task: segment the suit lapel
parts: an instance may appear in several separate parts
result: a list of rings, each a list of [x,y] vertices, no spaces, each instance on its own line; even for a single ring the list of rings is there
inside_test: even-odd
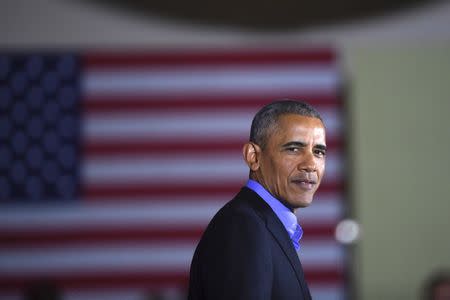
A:
[[[282,225],[280,221],[271,216],[268,216],[267,221],[267,229],[271,232],[273,236],[280,246],[291,264],[295,272],[297,278],[301,286],[303,291],[307,290],[301,264],[299,258],[287,233],[285,229]]]
[[[310,299],[308,287],[306,285],[300,260],[286,230],[281,222],[272,210],[269,205],[254,192],[246,187],[241,190],[243,198],[249,200],[251,205],[256,209],[266,222],[266,226],[280,246],[293,268],[304,295],[305,299]]]

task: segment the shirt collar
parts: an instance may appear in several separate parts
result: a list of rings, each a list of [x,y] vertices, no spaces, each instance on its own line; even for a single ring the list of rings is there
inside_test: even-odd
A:
[[[246,182],[246,187],[247,187],[255,192],[270,206],[282,223],[287,231],[293,243],[296,250],[300,249],[299,242],[303,234],[303,231],[301,227],[298,223],[296,215],[276,198],[269,193],[261,184],[254,180],[250,179]]]

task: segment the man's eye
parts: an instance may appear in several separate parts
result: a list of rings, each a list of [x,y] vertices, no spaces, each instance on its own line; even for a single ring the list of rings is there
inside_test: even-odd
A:
[[[299,151],[299,147],[290,147],[286,149],[288,150],[286,151],[293,152],[298,152]]]
[[[316,150],[315,153],[317,156],[322,157],[326,156],[326,151],[324,150]]]

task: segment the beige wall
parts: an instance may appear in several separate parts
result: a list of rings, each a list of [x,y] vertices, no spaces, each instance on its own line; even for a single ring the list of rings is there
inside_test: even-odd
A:
[[[351,130],[352,141],[353,187],[353,193],[357,218],[361,221],[364,232],[363,238],[357,248],[356,276],[360,284],[361,299],[416,299],[426,276],[436,269],[443,267],[450,268],[450,92],[450,44],[434,46],[416,46],[392,47],[348,48],[345,52],[352,76],[351,115],[353,122]]]

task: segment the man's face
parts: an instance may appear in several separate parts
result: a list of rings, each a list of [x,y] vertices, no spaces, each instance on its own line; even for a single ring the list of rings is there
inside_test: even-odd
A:
[[[320,119],[293,114],[281,115],[277,122],[278,126],[269,135],[265,149],[260,151],[259,162],[259,168],[255,171],[256,178],[271,194],[281,201],[287,206],[293,210],[301,207],[307,207],[312,201],[313,196],[319,186],[323,176],[325,168],[325,155],[326,151],[325,134],[325,129]]]

